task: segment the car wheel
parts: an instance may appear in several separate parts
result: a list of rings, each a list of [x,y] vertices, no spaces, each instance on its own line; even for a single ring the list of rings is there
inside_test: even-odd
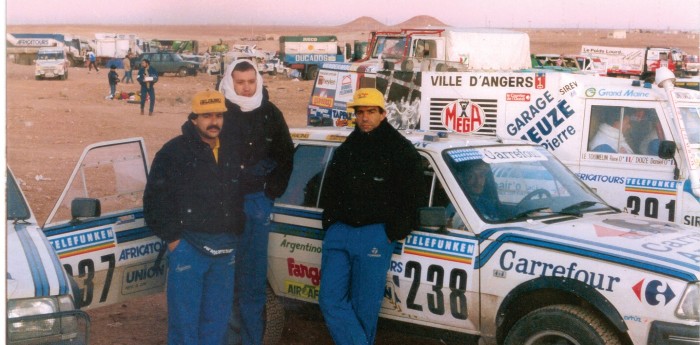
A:
[[[266,289],[265,321],[265,327],[263,340],[263,344],[269,345],[278,344],[282,336],[284,330],[285,316],[285,312],[284,307],[279,298],[274,293],[269,286]]]
[[[177,71],[178,76],[183,77],[187,76],[187,69],[185,67],[181,67],[178,71],[178,73]]]
[[[62,80],[67,80],[68,76],[68,72],[67,71],[59,78]]]
[[[35,80],[41,80],[44,79],[40,76],[35,76]]]
[[[603,320],[592,312],[581,307],[570,305],[553,305],[534,310],[516,322],[506,336],[504,345],[520,345],[524,344],[533,345],[561,344],[582,345],[620,345],[621,343],[614,329]]]
[[[274,76],[277,74],[277,70],[278,69],[274,68],[270,71],[269,70],[269,75]]]

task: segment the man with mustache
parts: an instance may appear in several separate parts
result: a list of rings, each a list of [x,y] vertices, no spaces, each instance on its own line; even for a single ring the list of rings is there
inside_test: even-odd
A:
[[[149,173],[144,195],[144,215],[147,224],[155,234],[167,243],[169,265],[167,279],[168,324],[168,344],[204,344],[219,345],[223,343],[232,309],[236,250],[239,232],[243,230],[244,217],[238,183],[238,170],[233,168],[241,165],[240,158],[220,142],[219,136],[224,122],[223,114],[226,110],[224,96],[217,91],[203,91],[194,95],[192,102],[192,111],[182,127],[182,134],[167,142],[156,155]]]
[[[293,164],[294,147],[288,128],[281,111],[271,102],[263,86],[263,80],[255,65],[246,60],[235,60],[227,67],[220,88],[226,99],[225,125],[222,131],[222,139],[228,145],[235,146],[233,150],[241,156],[242,161],[239,167],[241,192],[244,198],[244,210],[246,215],[245,228],[240,238],[236,266],[236,302],[230,337],[230,343],[242,342],[243,345],[258,345],[263,343],[264,322],[263,312],[266,299],[267,277],[267,252],[271,210],[275,199],[284,193],[291,175]]]

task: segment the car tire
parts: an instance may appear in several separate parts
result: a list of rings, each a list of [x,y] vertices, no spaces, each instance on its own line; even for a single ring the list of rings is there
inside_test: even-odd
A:
[[[318,74],[318,67],[316,66],[309,66],[305,78],[307,80],[315,80]]]
[[[269,70],[269,75],[273,76],[277,75],[277,70],[278,69],[274,68],[270,71]]]
[[[44,79],[40,76],[35,76],[35,80],[41,80]]]
[[[177,75],[180,77],[186,77],[187,75],[187,69],[184,67],[180,67],[177,73]]]
[[[67,80],[68,76],[68,72],[66,71],[61,77],[60,75],[60,79],[63,80]]]
[[[284,306],[279,298],[274,293],[269,286],[266,289],[266,302],[264,314],[265,316],[265,326],[263,340],[263,344],[270,345],[278,344],[281,339],[284,330],[285,318],[285,313]]]
[[[505,338],[504,345],[539,344],[556,344],[560,343],[567,344],[590,345],[620,345],[621,343],[614,329],[604,320],[585,308],[571,305],[551,305],[532,311],[517,321],[510,330]]]

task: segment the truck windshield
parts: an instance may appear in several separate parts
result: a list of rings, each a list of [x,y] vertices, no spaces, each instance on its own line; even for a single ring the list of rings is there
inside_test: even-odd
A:
[[[384,59],[400,59],[403,57],[406,44],[406,37],[381,37],[377,39],[375,50],[372,56],[373,58],[377,58],[381,56]]]
[[[52,60],[63,59],[63,53],[57,52],[53,53],[39,53],[38,55],[38,59],[41,60]]]
[[[578,216],[585,212],[597,211],[611,209],[572,173],[543,148],[528,146],[500,146],[496,147],[462,148],[446,150],[443,155],[455,179],[471,204],[484,220],[494,223],[514,221],[521,221],[526,218],[547,217],[564,214]]]

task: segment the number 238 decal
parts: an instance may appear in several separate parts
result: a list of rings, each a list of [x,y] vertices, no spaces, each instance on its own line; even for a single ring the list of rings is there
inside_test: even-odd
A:
[[[427,306],[429,312],[436,315],[445,315],[448,307],[450,313],[455,319],[466,320],[468,315],[466,292],[467,280],[467,273],[464,269],[454,268],[448,272],[441,266],[432,264],[427,267],[424,272],[420,262],[414,261],[408,261],[403,272],[403,279],[410,281],[410,287],[406,296],[406,307],[416,311],[423,312]],[[429,291],[419,288],[423,285],[429,287]],[[398,283],[401,279],[393,279],[399,288]],[[425,300],[425,304],[420,303],[421,300]],[[445,285],[449,290],[444,290]]]

